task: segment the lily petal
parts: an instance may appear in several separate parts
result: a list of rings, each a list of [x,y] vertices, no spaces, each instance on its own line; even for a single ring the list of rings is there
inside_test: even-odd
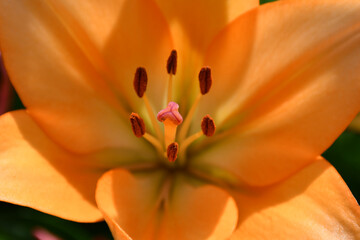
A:
[[[170,25],[171,33],[173,37],[175,47],[178,52],[179,59],[178,64],[178,72],[175,78],[175,87],[176,101],[181,103],[181,107],[190,103],[185,101],[184,95],[189,95],[189,90],[195,94],[199,92],[198,87],[197,75],[203,63],[203,56],[211,41],[216,34],[228,24],[240,15],[250,9],[259,6],[259,0],[225,0],[221,1],[213,0],[199,0],[195,1],[185,0],[177,0],[173,1],[161,0],[156,0],[162,12]]]
[[[199,162],[205,162],[228,171],[251,184],[258,185],[270,184],[289,176],[313,160],[330,146],[351,121],[360,108],[360,74],[359,70],[360,54],[360,14],[360,3],[352,1],[290,1],[268,4],[247,13],[238,19],[215,40],[208,57],[208,63],[213,67],[214,79],[213,91],[208,94],[201,108],[211,112],[210,106],[215,109],[219,106],[219,111],[214,114],[220,132],[230,129],[224,143],[200,157]],[[223,106],[217,105],[218,100],[227,96],[231,96]],[[222,156],[222,161],[218,161],[218,156]]]
[[[87,168],[79,163],[77,156],[68,153],[61,149],[47,137],[27,114],[24,110],[4,114],[0,119],[1,136],[0,149],[0,193],[1,191],[0,200],[16,204],[30,207],[46,213],[70,220],[82,222],[92,222],[102,220],[101,212],[97,209],[94,198],[96,181],[100,176],[102,172],[98,170]]]
[[[146,94],[148,95],[156,109],[161,109],[163,106],[164,95],[168,80],[166,69],[166,62],[170,52],[174,48],[168,24],[154,1],[144,0],[124,0],[115,2],[121,2],[121,11],[119,12],[117,21],[110,36],[107,40],[106,45],[101,52],[113,73],[115,79],[114,84],[121,95],[126,101],[132,111],[139,109],[145,104],[138,98],[133,88],[133,81],[135,72],[138,67],[144,67],[147,71],[149,82]]]
[[[239,193],[234,195],[239,207],[239,227],[231,239],[334,239],[358,239],[360,236],[360,209],[355,199],[340,176],[336,171],[327,161],[322,159],[311,164],[290,178],[274,186],[256,190],[249,194],[243,194]]]
[[[156,222],[156,205],[159,193],[164,177],[164,172],[160,171],[150,173],[143,176],[136,177],[126,170],[120,169],[116,169],[107,172],[99,179],[96,191],[96,201],[100,209],[103,213],[104,217],[110,228],[114,236],[118,239],[128,239],[124,237],[130,235],[134,239],[146,239],[151,237],[154,233]]]
[[[121,169],[115,169],[104,174],[101,178],[98,183],[96,194],[96,200],[106,219],[116,239],[157,239],[161,240],[170,239],[224,239],[230,235],[236,226],[237,216],[237,209],[234,201],[229,195],[219,188],[212,186],[195,186],[188,180],[182,176],[175,177],[175,183],[168,189],[167,180],[166,175],[162,172],[142,173],[138,172],[133,174]],[[163,200],[164,195],[167,200]]]
[[[123,4],[119,6],[112,4],[107,5],[107,1],[92,5],[86,1],[55,1],[37,2],[25,0],[23,1],[0,1],[0,41],[6,67],[14,85],[30,114],[53,140],[72,152],[81,153],[88,152],[107,147],[123,147],[143,150],[147,148],[145,144],[141,145],[132,133],[127,119],[130,112],[126,107],[130,104],[125,102],[119,103],[119,95],[114,85],[114,81],[125,82],[125,79],[112,78],[111,68],[107,66],[108,58],[103,59],[102,54],[103,49],[114,47],[109,42],[113,33],[108,31],[117,31],[116,22],[112,28],[107,27],[97,32],[102,37],[96,36],[94,28],[104,25],[106,20],[120,17]],[[132,76],[126,80],[128,85],[132,86],[133,75],[136,68],[130,69]],[[130,48],[125,42],[120,41],[121,48]],[[137,52],[134,58],[141,59],[141,54]],[[112,11],[104,6],[115,7]],[[86,26],[92,26],[91,30],[84,27],[86,21]],[[119,54],[116,47],[113,54]],[[99,20],[105,14],[105,19]],[[99,11],[96,16],[95,9]]]
[[[212,90],[207,96],[210,102],[222,107],[218,112],[218,118],[222,120],[234,110],[239,112],[247,109],[259,101],[271,94],[275,94],[274,90],[279,91],[290,84],[305,87],[309,80],[304,79],[301,86],[299,78],[317,64],[324,61],[342,61],[337,54],[343,54],[355,45],[358,40],[359,22],[359,17],[357,13],[360,3],[349,0],[341,1],[332,0],[328,1],[318,0],[311,1],[303,0],[280,1],[261,6],[246,13],[227,26],[214,40],[208,50],[205,59],[205,64],[211,66],[214,80]],[[350,73],[337,71],[338,76]],[[210,106],[213,110],[218,108]],[[272,24],[268,24],[271,19]]]
[[[199,1],[183,0],[168,1],[164,0],[156,0],[161,10],[169,23],[171,27],[171,32],[175,42],[176,48],[187,42],[193,47],[195,51],[203,52],[207,47],[215,35],[230,22],[232,21],[240,15],[252,8],[259,6],[259,0],[249,0],[245,1],[237,0],[227,0],[223,1],[211,0],[201,0]]]

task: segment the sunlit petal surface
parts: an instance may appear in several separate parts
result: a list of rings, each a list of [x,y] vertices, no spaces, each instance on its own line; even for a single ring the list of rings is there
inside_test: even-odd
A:
[[[111,229],[119,239],[128,239],[126,233],[134,239],[201,239],[222,239],[229,235],[234,229],[236,225],[237,215],[237,210],[234,200],[226,193],[222,190],[216,187],[199,185],[196,181],[191,181],[182,175],[177,175],[173,179],[169,179],[165,172],[160,171],[151,173],[147,172],[138,172],[133,175],[126,171],[119,169],[108,172],[99,180],[96,197],[99,207],[103,211]]]
[[[174,47],[178,50],[179,58],[179,72],[176,77],[175,84],[177,90],[176,95],[176,100],[181,102],[183,106],[189,104],[190,99],[185,99],[181,97],[184,95],[197,90],[197,72],[202,65],[204,53],[215,35],[222,30],[225,26],[243,13],[259,5],[259,0],[226,0],[222,1],[214,0],[200,0],[196,1],[186,0],[187,1],[179,0],[172,1],[162,0],[156,0],[157,4],[164,15],[170,27],[174,43]]]
[[[4,114],[0,119],[1,136],[0,149],[0,200],[34,208],[44,212],[74,221],[87,222],[97,221],[102,219],[102,215],[97,209],[94,198],[96,181],[101,174],[101,171],[86,167],[79,157],[63,150],[51,141],[39,128],[24,110]]]
[[[360,236],[359,227],[360,221],[359,217],[360,211],[359,207],[346,185],[337,172],[327,161],[321,159],[311,164],[281,183],[265,188],[254,189],[253,191],[246,194],[240,193],[235,195],[239,208],[239,227],[231,239],[329,239],[333,240],[342,239],[358,239]]]
[[[150,64],[166,61],[166,56],[158,57],[161,52],[159,48],[168,50],[172,48],[166,38],[161,42],[153,40],[149,37],[159,37],[160,33],[166,35],[166,25],[161,23],[159,17],[146,6],[134,1],[114,6],[107,1],[103,1],[97,5],[84,2],[77,4],[72,1],[59,2],[55,1],[40,2],[28,1],[17,1],[13,2],[1,1],[0,6],[3,10],[0,14],[1,47],[4,53],[5,63],[13,83],[29,113],[55,141],[69,150],[80,153],[89,152],[106,147],[122,147],[145,150],[146,146],[138,143],[128,127],[127,114],[130,102],[126,100],[122,92],[127,92],[132,86],[133,75],[137,67],[134,63],[148,67],[151,71],[152,80],[155,84],[151,91],[157,91],[156,76],[156,70]],[[103,21],[113,23],[114,36],[107,31],[108,27],[97,32],[96,38],[91,34],[95,34],[93,26],[102,26],[102,14],[107,16]],[[122,9],[125,13],[119,16],[128,17],[132,25],[122,25],[123,20],[113,19]],[[146,21],[151,26],[143,27],[138,25]],[[146,40],[149,45],[140,45],[139,41]],[[89,9],[99,9],[99,12],[90,12],[88,16]],[[145,14],[140,13],[129,15],[129,11],[134,12],[141,11]],[[155,32],[154,26],[159,26],[159,34]],[[126,32],[127,39],[120,38]],[[147,33],[141,33],[140,29],[147,30]],[[122,53],[126,49],[127,56]],[[117,88],[117,84],[124,85]],[[84,27],[85,22],[89,29]],[[160,96],[153,94],[154,98]],[[139,46],[146,48],[142,50]]]
[[[274,4],[265,5],[240,17],[226,28],[214,41],[207,58],[207,64],[212,66],[214,74],[214,90],[205,96],[203,104],[200,108],[203,112],[212,112],[220,130],[228,131],[227,137],[220,140],[218,145],[204,149],[192,163],[208,169],[215,168],[225,169],[248,183],[255,185],[266,185],[280,180],[290,175],[307,164],[327,149],[346,127],[360,108],[360,84],[359,77],[360,47],[360,36],[358,32],[360,28],[360,4],[353,1],[281,1]],[[226,103],[218,100],[228,98]]]

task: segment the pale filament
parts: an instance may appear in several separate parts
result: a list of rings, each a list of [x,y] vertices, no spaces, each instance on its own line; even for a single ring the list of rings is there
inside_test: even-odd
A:
[[[156,135],[161,142],[162,140],[162,135],[161,130],[156,119],[153,109],[150,103],[146,94],[145,92],[143,98],[146,108],[146,109],[150,117],[151,122],[156,134]]]
[[[181,146],[180,153],[184,153],[188,146],[198,139],[204,135],[202,131],[200,131],[190,136],[184,140],[181,144]]]
[[[169,75],[168,88],[167,99],[167,103],[168,103],[172,101],[172,91],[173,79],[173,75],[171,72]]]
[[[151,135],[147,133],[146,132],[143,136],[144,138],[154,146],[160,155],[162,154],[164,150],[163,151],[163,147],[161,143],[161,142]]]
[[[201,99],[202,95],[202,94],[199,93],[191,107],[185,119],[179,132],[179,142],[182,143],[184,141],[188,131],[190,127],[191,121],[193,117]]]

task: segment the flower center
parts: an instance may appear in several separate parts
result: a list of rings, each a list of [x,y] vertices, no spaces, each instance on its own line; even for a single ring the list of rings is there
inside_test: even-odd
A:
[[[196,140],[203,136],[210,137],[214,135],[216,126],[213,119],[208,115],[204,116],[200,124],[202,130],[188,137],[189,128],[201,97],[209,92],[212,84],[211,68],[207,67],[202,67],[198,75],[199,83],[199,92],[187,114],[184,120],[178,110],[180,105],[172,101],[172,82],[177,70],[177,51],[172,50],[168,59],[166,67],[169,77],[167,93],[167,101],[168,105],[163,109],[158,112],[157,117],[155,117],[155,113],[146,94],[148,78],[146,69],[142,67],[137,68],[134,79],[134,89],[139,98],[142,98],[145,106],[150,118],[152,126],[155,132],[155,137],[147,132],[145,124],[142,118],[136,113],[130,114],[130,120],[133,131],[136,137],[142,137],[152,144],[158,152],[161,159],[165,160],[167,165],[177,162],[182,165],[186,164],[185,153],[187,148]],[[159,122],[163,122],[164,132],[160,129]],[[180,130],[177,131],[180,124]],[[178,155],[180,156],[178,161],[177,161]]]

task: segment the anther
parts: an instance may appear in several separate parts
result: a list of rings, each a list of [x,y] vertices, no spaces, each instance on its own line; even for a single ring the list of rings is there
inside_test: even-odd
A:
[[[207,136],[208,137],[210,137],[214,135],[216,127],[213,119],[208,115],[204,116],[201,123],[201,127],[203,134]]]
[[[143,119],[136,113],[131,113],[130,118],[130,120],[133,132],[136,137],[142,137],[145,133],[145,125]]]
[[[209,92],[210,88],[211,88],[212,82],[211,69],[208,67],[203,67],[200,71],[198,76],[199,80],[201,94],[204,95]]]
[[[141,67],[140,67],[136,69],[136,71],[133,84],[136,93],[140,98],[143,97],[144,94],[146,90],[147,86],[148,79],[147,74],[145,68]]]
[[[170,162],[176,162],[174,161],[178,158],[177,157],[179,151],[179,147],[178,143],[174,142],[170,144],[167,148],[167,157]]]
[[[167,61],[167,70],[168,74],[172,74],[174,75],[176,74],[177,66],[177,52],[176,50],[172,50],[169,57]]]

